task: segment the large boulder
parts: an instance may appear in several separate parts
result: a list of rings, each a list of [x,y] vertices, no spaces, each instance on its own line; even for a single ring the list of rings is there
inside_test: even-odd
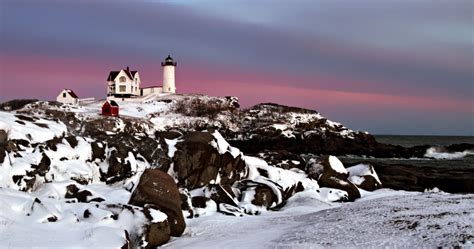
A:
[[[186,226],[181,208],[181,203],[180,194],[177,186],[172,177],[165,173],[157,169],[146,169],[142,175],[136,188],[132,194],[129,203],[138,206],[144,206],[148,204],[152,205],[167,215],[170,226],[170,234],[173,236],[180,236],[184,231]]]
[[[177,175],[179,185],[192,189],[204,186],[210,183],[214,183],[219,174],[220,182],[224,185],[232,185],[235,181],[240,179],[240,173],[244,171],[246,166],[240,155],[235,157],[229,152],[221,153],[210,143],[215,142],[215,138],[210,132],[187,132],[176,145],[176,151],[173,158],[174,168],[173,168]]]
[[[343,190],[347,192],[349,201],[353,201],[361,197],[359,190],[353,183],[348,180],[349,174],[337,157],[333,156],[323,156],[318,160],[318,164],[322,166],[323,170],[321,175],[319,177],[318,182],[321,187],[325,187],[338,189]]]

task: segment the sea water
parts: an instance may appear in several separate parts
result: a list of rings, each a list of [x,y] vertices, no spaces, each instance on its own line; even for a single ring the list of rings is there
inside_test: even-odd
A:
[[[433,167],[450,169],[459,169],[474,168],[474,151],[471,153],[466,153],[467,155],[456,158],[446,159],[415,158],[405,159],[407,158],[366,158],[354,156],[345,156],[340,159],[346,164],[346,166],[362,161],[377,162],[381,162],[387,164],[403,164],[421,167]],[[392,135],[374,135],[375,139],[379,142],[388,144],[399,145],[405,147],[410,147],[420,145],[429,145],[433,147],[447,146],[455,144],[465,143],[474,144],[474,136],[414,136]]]

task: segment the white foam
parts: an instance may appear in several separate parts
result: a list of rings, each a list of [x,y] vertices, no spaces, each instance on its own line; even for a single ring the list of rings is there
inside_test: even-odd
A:
[[[427,157],[437,159],[446,159],[451,160],[456,159],[460,159],[468,155],[474,155],[474,151],[467,150],[462,152],[443,152],[438,149],[440,148],[434,147],[430,147],[432,148],[428,148],[424,156]]]

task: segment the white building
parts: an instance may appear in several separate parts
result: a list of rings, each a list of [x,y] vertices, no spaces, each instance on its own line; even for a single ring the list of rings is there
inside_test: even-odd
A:
[[[111,71],[107,79],[107,99],[120,99],[125,100],[136,97],[145,96],[156,93],[176,93],[175,78],[175,68],[177,64],[169,55],[161,64],[163,68],[163,86],[156,86],[140,88],[141,80],[138,71],[130,71],[128,67],[119,71]]]
[[[107,78],[107,97],[126,98],[140,96],[140,82],[141,84],[140,77],[138,71],[130,71],[128,67],[119,71],[110,71],[109,75]]]
[[[175,80],[175,68],[177,65],[177,63],[173,61],[173,60],[169,54],[168,56],[162,64],[161,62],[161,64],[163,68],[163,86],[162,88],[164,93],[176,93]]]
[[[68,89],[63,89],[59,94],[56,99],[59,102],[67,104],[78,104],[79,100],[78,97],[72,90]]]

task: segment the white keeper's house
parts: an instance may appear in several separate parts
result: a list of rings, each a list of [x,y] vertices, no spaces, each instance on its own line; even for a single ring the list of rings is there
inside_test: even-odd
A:
[[[107,99],[117,99],[126,100],[138,97],[145,96],[156,93],[176,93],[175,78],[175,68],[177,64],[169,55],[161,64],[163,71],[163,81],[162,86],[140,87],[141,83],[139,72],[130,70],[128,67],[119,71],[110,71],[110,72],[107,78]]]

